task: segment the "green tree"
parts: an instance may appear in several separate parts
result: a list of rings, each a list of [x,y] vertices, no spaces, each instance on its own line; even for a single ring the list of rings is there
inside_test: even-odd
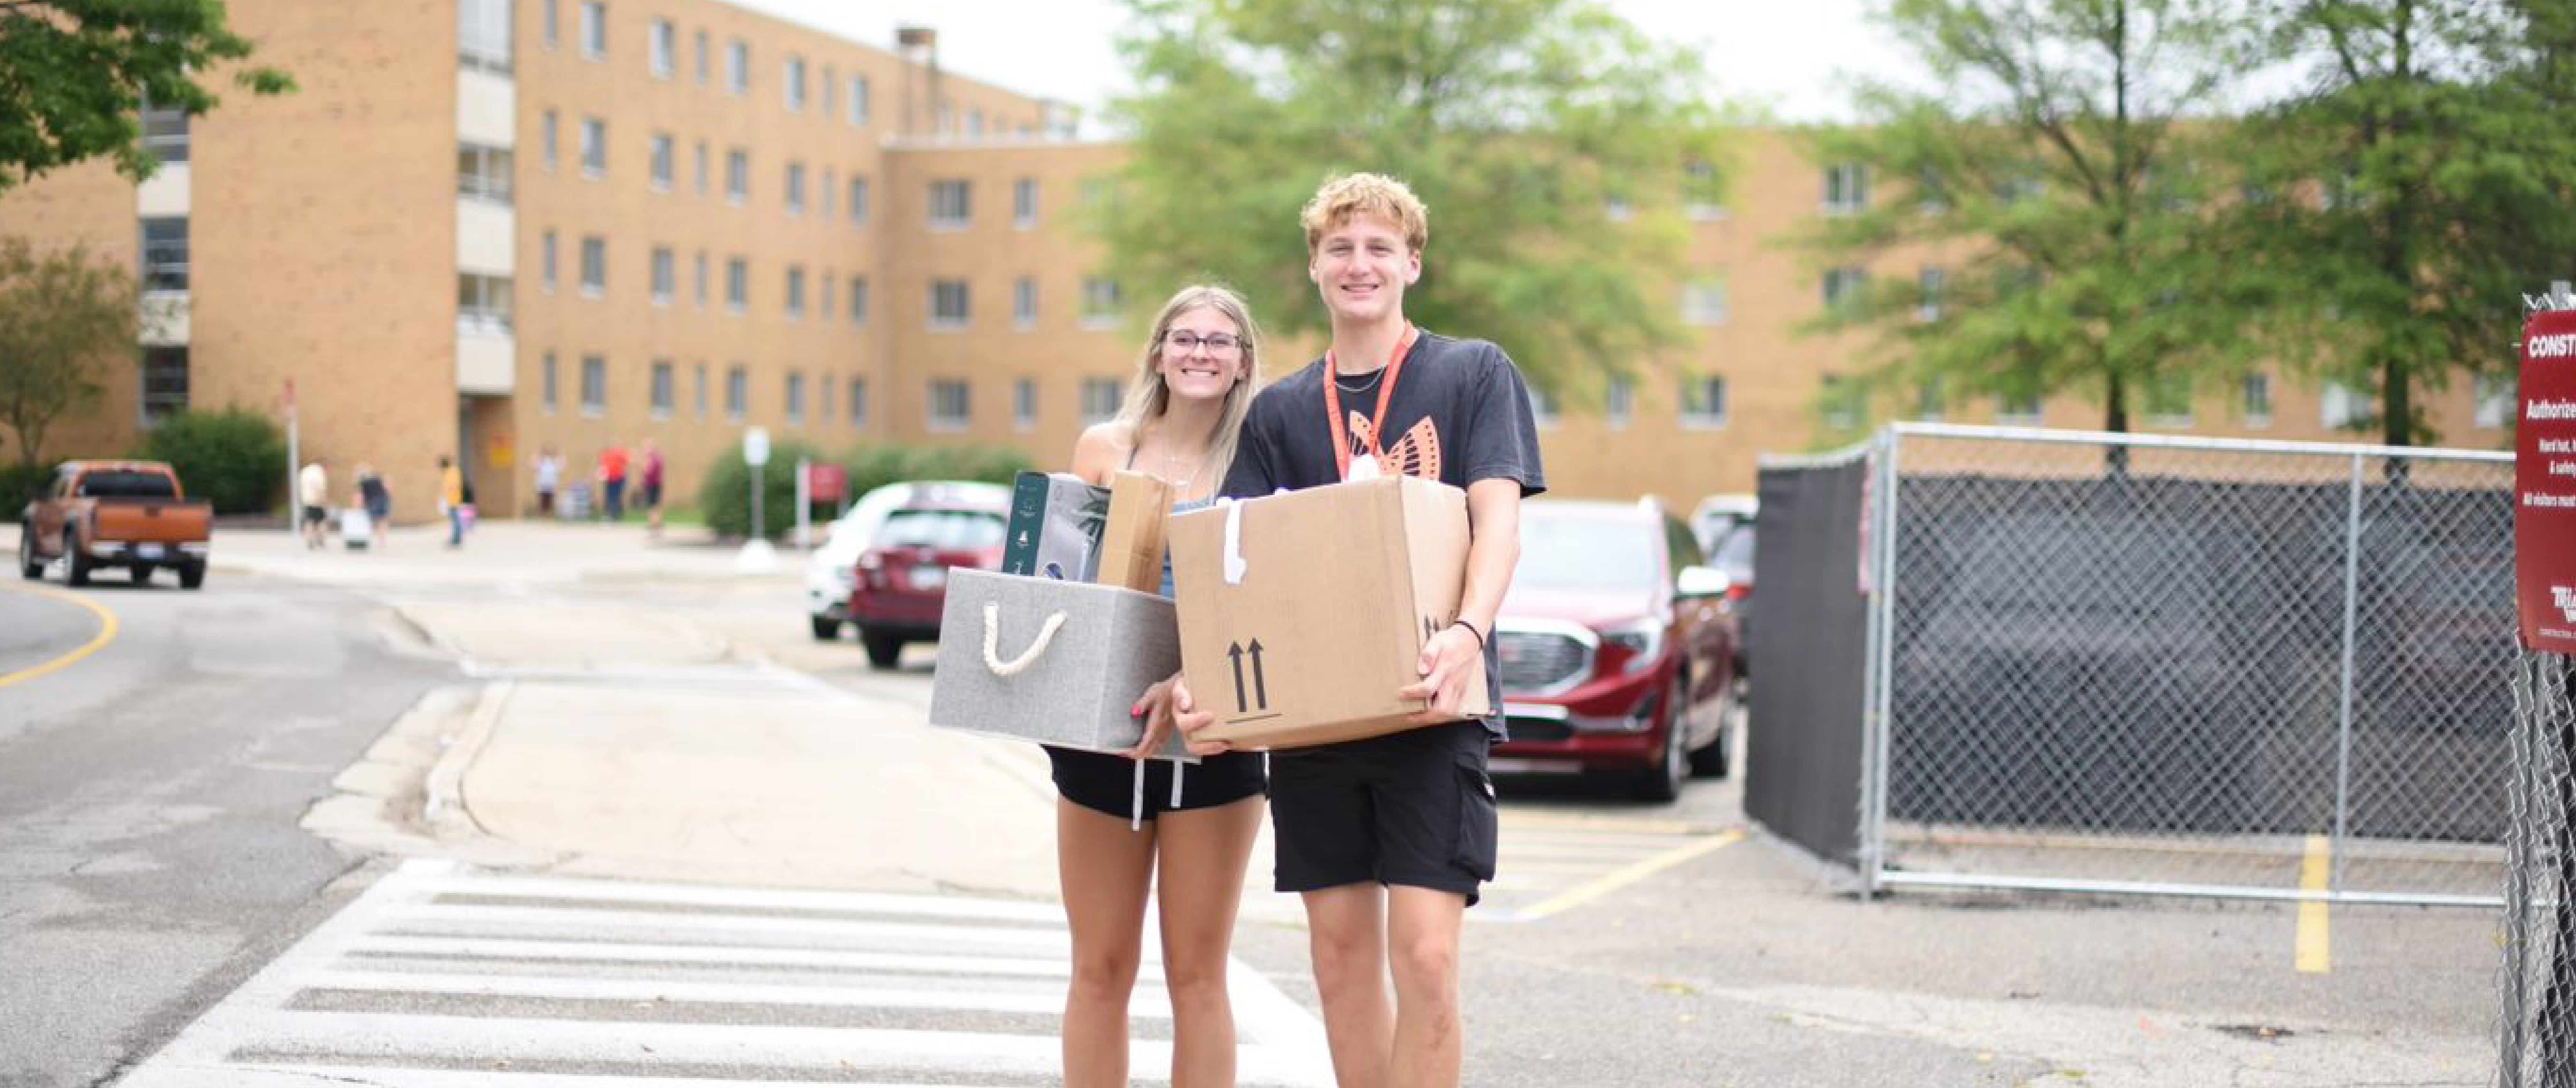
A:
[[[2250,21],[2226,0],[1894,0],[1879,16],[1934,77],[1934,89],[1910,89],[1885,80],[1864,84],[1858,98],[1863,124],[1814,131],[1812,152],[1829,171],[1828,211],[1800,240],[1847,287],[1811,331],[1870,329],[1897,348],[1868,379],[1883,393],[1908,405],[1967,393],[2029,398],[2073,393],[2102,406],[2104,429],[2125,432],[2140,400],[2187,403],[2193,381],[2242,363],[2247,353],[2230,329],[2236,302],[2206,286],[2227,255],[2208,248],[2203,193],[2212,180],[2210,115],[2232,86]],[[1853,270],[1903,254],[1922,262],[1922,275],[1852,281]]]
[[[12,0],[0,4],[0,193],[63,166],[104,155],[113,157],[120,173],[140,181],[157,169],[157,157],[139,144],[139,101],[200,116],[217,106],[219,98],[199,82],[200,74],[251,55],[253,43],[229,30],[221,0]],[[234,82],[258,95],[284,93],[294,86],[288,74],[267,66],[246,66],[235,71]]]
[[[85,246],[42,251],[21,238],[0,239],[0,420],[16,438],[16,460],[28,471],[38,467],[48,432],[58,418],[92,407],[102,395],[105,367],[134,362],[138,332],[138,295],[135,281],[120,265],[96,258]]]
[[[1432,209],[1425,276],[1407,295],[1407,314],[1426,327],[1493,339],[1544,386],[1573,386],[1680,338],[1672,304],[1652,289],[1678,269],[1684,241],[1683,200],[1717,201],[1717,117],[1696,57],[1654,42],[1589,0],[1129,0],[1134,17],[1120,45],[1141,90],[1112,104],[1113,121],[1134,134],[1124,170],[1089,207],[1132,300],[1149,306],[1182,283],[1212,278],[1245,291],[1259,320],[1274,334],[1322,329],[1328,320],[1307,279],[1297,212],[1327,176],[1358,169],[1404,179]]]
[[[2265,8],[2279,45],[2307,77],[2299,91],[2256,109],[2240,127],[2232,158],[2242,165],[2245,194],[2226,215],[2236,249],[2270,256],[2228,270],[2264,301],[2256,326],[2277,356],[2310,372],[2375,392],[2375,412],[2356,423],[2392,446],[2435,440],[2424,398],[2465,374],[2509,375],[2523,295],[2576,272],[2576,116],[2566,97],[2576,84],[2576,13],[2557,3],[2493,3],[2476,0],[2285,0]]]

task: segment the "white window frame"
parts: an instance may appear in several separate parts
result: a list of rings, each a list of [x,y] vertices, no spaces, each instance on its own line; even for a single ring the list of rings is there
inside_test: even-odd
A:
[[[1715,199],[1720,179],[1714,164],[1708,160],[1695,158],[1685,163],[1683,170],[1684,215],[1692,221],[1707,222],[1724,220],[1729,214],[1723,202]]]
[[[607,55],[607,35],[605,3],[601,0],[582,0],[579,14],[580,50],[584,59],[595,61],[605,60]]]
[[[1621,376],[1611,376],[1605,384],[1603,418],[1606,426],[1612,430],[1624,430],[1632,423],[1634,415],[1634,383],[1628,378]]]
[[[806,104],[808,72],[805,59],[800,55],[790,54],[782,62],[782,103],[785,109],[792,113],[803,113]]]
[[[728,40],[726,45],[724,85],[726,94],[737,97],[748,95],[750,86],[750,48],[747,42],[738,38]]]
[[[596,300],[605,297],[607,272],[607,241],[603,235],[586,235],[580,241],[580,290],[583,297]]]
[[[972,416],[971,384],[963,378],[932,378],[929,383],[925,405],[926,429],[934,433],[956,433],[965,431],[971,426]]]
[[[2507,375],[2481,373],[2475,376],[2473,383],[2473,426],[2483,429],[2505,429],[2515,420],[2518,402],[2518,382]]]
[[[972,181],[965,179],[935,179],[929,182],[927,223],[930,229],[936,231],[956,231],[970,228],[972,221]]]
[[[674,188],[676,173],[676,138],[666,132],[655,132],[650,138],[649,187],[656,193],[668,193]]]
[[[951,332],[962,331],[970,327],[972,310],[970,281],[962,278],[938,278],[930,281],[928,304],[928,328],[935,332]]]
[[[805,373],[792,369],[784,377],[785,418],[791,426],[803,426],[806,420],[806,402],[807,386]]]
[[[2140,383],[2142,414],[2149,425],[2170,428],[2189,428],[2195,425],[2194,392],[2188,374],[2169,372],[2149,379]],[[2170,411],[2175,406],[2169,401],[2177,392],[2176,385],[2180,386],[2180,411]]]
[[[1829,312],[1860,303],[1860,296],[1867,286],[1867,271],[1857,266],[1842,266],[1825,270],[1822,282],[1823,308]]]
[[[728,148],[726,160],[725,199],[729,205],[740,206],[747,204],[750,167],[748,150],[740,148]]]
[[[648,60],[648,70],[654,78],[667,81],[676,75],[677,27],[670,19],[656,17],[650,24]]]
[[[1854,214],[1866,209],[1868,202],[1868,178],[1865,164],[1845,162],[1830,164],[1825,168],[1823,197],[1821,203],[1823,214],[1831,216]]]
[[[608,378],[605,356],[597,354],[581,356],[580,392],[581,396],[581,414],[587,418],[599,418],[605,414],[608,396]]]
[[[1032,276],[1023,276],[1015,280],[1013,299],[1013,322],[1015,328],[1023,331],[1033,328],[1037,322],[1038,286],[1036,278]]]
[[[788,319],[800,321],[805,317],[806,309],[807,271],[802,265],[790,264],[785,271],[785,314]]]
[[[1727,324],[1730,318],[1728,283],[1724,276],[1704,275],[1690,280],[1683,285],[1682,294],[1681,317],[1685,323],[1702,327],[1718,327]]]
[[[848,398],[846,417],[847,424],[854,429],[863,429],[866,425],[868,406],[868,387],[866,377],[851,377],[845,390]]]
[[[846,86],[847,103],[844,113],[846,121],[855,128],[868,124],[870,107],[870,91],[868,78],[862,74],[854,74],[848,78]]]
[[[2358,427],[2375,417],[2375,405],[2372,396],[2339,382],[2331,381],[2325,384],[2320,393],[2320,425],[2328,429],[2335,430]]]
[[[852,275],[844,286],[849,293],[848,319],[855,326],[863,326],[867,323],[871,300],[870,280],[864,275]]]
[[[728,259],[726,267],[726,310],[729,315],[740,316],[748,311],[749,264],[747,258],[733,257]]]
[[[1115,417],[1122,406],[1125,392],[1119,378],[1105,376],[1089,376],[1081,379],[1079,405],[1081,419],[1086,426],[1107,421]]]
[[[1031,230],[1037,228],[1041,190],[1038,180],[1032,177],[1023,177],[1015,180],[1013,189],[1014,227],[1018,230]]]
[[[579,138],[580,169],[583,178],[594,180],[604,178],[608,167],[608,141],[607,122],[604,118],[586,116],[580,121]]]
[[[724,411],[726,421],[730,423],[742,423],[749,413],[749,377],[748,368],[740,363],[728,367],[725,377],[725,398]]]
[[[1035,429],[1038,412],[1038,388],[1035,378],[1021,377],[1014,380],[1012,401],[1013,405],[1012,423],[1015,431],[1025,433]]]
[[[1118,327],[1123,292],[1117,280],[1101,276],[1089,276],[1084,279],[1080,325],[1084,330],[1095,331],[1112,330]]]
[[[671,305],[676,294],[677,265],[675,251],[669,246],[656,246],[651,250],[650,263],[650,303],[656,307],[667,307]]]
[[[846,180],[848,191],[844,213],[852,226],[865,226],[870,215],[871,187],[869,179],[866,175],[853,175]]]
[[[649,417],[655,421],[669,420],[673,413],[676,381],[673,364],[667,358],[652,361],[649,382]]]
[[[2271,425],[2275,409],[2275,400],[2272,377],[2268,372],[2255,372],[2243,376],[2239,383],[2240,415],[2244,424],[2251,428],[2265,428]]]
[[[1680,392],[1678,417],[1680,426],[1686,430],[1718,430],[1727,426],[1729,419],[1729,392],[1727,378],[1722,374],[1693,372],[1685,376]]]
[[[789,162],[786,167],[785,178],[785,212],[792,217],[802,217],[806,211],[807,183],[807,168],[803,162]]]

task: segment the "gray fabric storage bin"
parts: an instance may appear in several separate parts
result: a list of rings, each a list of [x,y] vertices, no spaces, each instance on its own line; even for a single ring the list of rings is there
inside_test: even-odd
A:
[[[1142,737],[1142,722],[1128,711],[1148,687],[1180,671],[1180,656],[1174,605],[1166,598],[1117,587],[956,567],[946,586],[929,719],[932,726],[1093,751],[1124,752]],[[1195,763],[1175,735],[1156,757]],[[986,605],[994,606],[998,627],[990,638],[992,658],[987,657]],[[1041,650],[1035,648],[1052,616],[1064,617]]]

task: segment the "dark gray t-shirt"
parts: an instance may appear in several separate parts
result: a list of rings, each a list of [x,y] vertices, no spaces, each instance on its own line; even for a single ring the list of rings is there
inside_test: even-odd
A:
[[[1360,435],[1377,433],[1386,471],[1433,479],[1463,489],[1477,481],[1500,478],[1517,481],[1525,498],[1545,491],[1539,443],[1527,388],[1515,364],[1494,344],[1479,340],[1459,340],[1423,330],[1408,351],[1382,421],[1373,419],[1384,374],[1340,377],[1344,432],[1361,452]],[[1322,383],[1333,378],[1320,360],[1263,390],[1253,402],[1221,494],[1236,499],[1340,482]],[[1484,648],[1491,713],[1483,723],[1497,738],[1504,733],[1498,658],[1490,636]]]

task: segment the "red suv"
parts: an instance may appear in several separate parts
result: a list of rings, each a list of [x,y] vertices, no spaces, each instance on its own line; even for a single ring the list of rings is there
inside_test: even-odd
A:
[[[1652,498],[1635,503],[1533,500],[1520,508],[1520,559],[1495,632],[1510,737],[1493,749],[1492,768],[1499,772],[1576,773],[1623,778],[1646,800],[1672,801],[1692,773],[1721,777],[1728,772],[1735,688],[1736,628],[1724,574],[1707,566],[1691,531]]]
[[[938,639],[948,571],[953,567],[999,569],[1007,532],[1007,490],[928,485],[889,512],[857,559],[847,615],[858,629],[872,667],[894,669],[907,642]]]

